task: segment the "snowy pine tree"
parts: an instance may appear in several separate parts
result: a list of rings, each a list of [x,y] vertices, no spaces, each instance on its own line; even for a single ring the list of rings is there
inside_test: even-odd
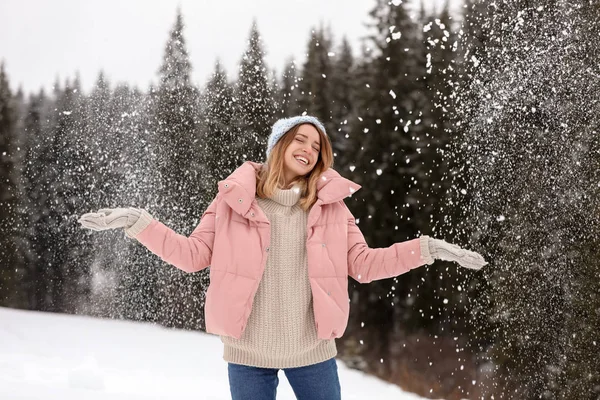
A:
[[[244,150],[241,145],[240,134],[240,129],[237,124],[233,111],[236,106],[234,102],[234,87],[228,82],[226,73],[218,60],[215,65],[215,69],[207,84],[201,100],[203,105],[203,129],[205,138],[202,142],[203,149],[202,154],[204,158],[203,163],[207,169],[204,181],[204,198],[208,205],[216,195],[218,181],[224,179],[242,164],[242,154]]]
[[[241,130],[242,147],[246,149],[243,155],[243,161],[247,160],[262,162],[266,158],[265,150],[270,130],[275,118],[275,103],[266,65],[264,59],[265,54],[262,41],[255,21],[251,29],[247,48],[240,63],[238,80],[235,89],[235,99],[237,106],[237,116]]]
[[[202,191],[201,181],[204,177],[204,166],[200,164],[198,154],[200,150],[199,140],[200,136],[198,119],[199,91],[191,82],[191,66],[183,32],[184,27],[181,12],[178,9],[177,17],[166,44],[164,57],[159,73],[159,84],[156,92],[154,115],[156,125],[153,133],[153,144],[158,156],[156,166],[157,176],[156,180],[157,208],[155,217],[180,234],[189,234],[196,225],[193,216],[200,216],[199,202]],[[200,326],[202,318],[202,309],[195,294],[201,291],[203,273],[191,275],[164,264],[158,271],[156,294],[160,305],[158,319],[167,326],[187,327],[191,328]]]
[[[336,126],[332,118],[332,62],[329,55],[332,50],[332,40],[329,33],[322,26],[318,29],[313,29],[307,46],[307,58],[303,66],[299,87],[301,95],[299,99],[300,111],[317,117],[322,121],[327,131],[332,132]]]
[[[2,183],[0,187],[0,231],[3,237],[2,245],[0,251],[0,305],[20,307],[25,307],[23,296],[19,296],[18,283],[24,273],[23,257],[19,257],[19,236],[23,226],[18,217],[19,197],[20,186],[17,168],[19,161],[16,128],[17,121],[19,117],[14,97],[10,88],[8,79],[3,62],[0,67],[0,179]]]
[[[280,102],[279,100],[277,111],[277,117],[282,118],[294,116],[300,114],[299,97],[299,78],[295,60],[289,59],[286,63],[280,82],[279,95]]]
[[[480,298],[481,308],[487,308],[493,345],[484,353],[499,367],[495,386],[501,387],[514,398],[597,398],[600,392],[600,365],[593,349],[598,346],[597,333],[600,323],[597,285],[589,285],[590,281],[598,281],[598,240],[600,236],[598,206],[600,176],[598,166],[600,98],[600,77],[597,73],[599,18],[598,6],[586,1],[566,2],[544,1],[534,6],[524,1],[516,0],[499,8],[480,1],[472,2],[469,21],[476,21],[475,31],[466,31],[469,39],[464,61],[468,66],[469,80],[460,97],[457,112],[463,117],[465,133],[462,146],[467,157],[467,192],[472,196],[464,211],[468,217],[462,221],[467,226],[476,226],[479,233],[475,238],[485,250],[484,256],[492,262],[483,274],[490,287]]]
[[[351,154],[353,153],[350,147],[351,143],[348,139],[352,132],[350,123],[356,120],[357,114],[356,105],[357,85],[355,60],[348,40],[344,37],[337,51],[332,56],[333,60],[333,64],[331,68],[330,86],[332,124],[330,133],[332,137],[336,165],[340,166],[344,169],[343,173],[347,173],[349,165],[352,165]]]

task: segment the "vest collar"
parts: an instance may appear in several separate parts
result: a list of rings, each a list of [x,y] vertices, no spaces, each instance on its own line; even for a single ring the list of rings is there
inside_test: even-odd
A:
[[[256,195],[256,174],[263,164],[250,161],[246,161],[226,178],[218,183],[218,191],[231,208],[240,214],[245,215],[249,210]],[[341,176],[338,172],[331,168],[322,173],[317,183],[317,197],[323,205],[336,202],[350,196],[362,187],[352,181]]]

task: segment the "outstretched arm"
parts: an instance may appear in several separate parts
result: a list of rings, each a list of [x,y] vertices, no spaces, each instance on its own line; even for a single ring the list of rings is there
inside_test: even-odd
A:
[[[466,268],[477,270],[488,264],[480,254],[459,247],[441,240],[432,238],[426,235],[422,235],[418,238],[396,243],[386,248],[370,248],[367,244],[362,233],[356,224],[355,219],[346,206],[348,222],[348,274],[360,283],[366,283],[376,280],[394,277],[426,264],[432,264],[435,259],[453,261]]]
[[[186,272],[197,272],[209,266],[211,261],[215,232],[215,215],[218,195],[202,215],[200,222],[189,237],[179,234],[156,219],[143,209],[103,209],[96,213],[84,214],[79,221],[84,227],[95,230],[101,230],[118,227],[123,227],[127,236],[137,240],[164,261]]]
[[[211,261],[215,232],[215,215],[217,199],[216,197],[203,214],[199,224],[194,230],[189,237],[177,233],[156,219],[148,220],[143,211],[139,221],[126,231],[127,235],[134,238],[163,260],[188,273],[197,272],[209,266]]]
[[[395,243],[387,248],[370,248],[367,244],[362,233],[356,224],[355,219],[346,206],[348,226],[348,274],[357,281],[361,283],[366,283],[377,280],[393,277],[402,274],[425,264],[430,264],[434,261],[429,252],[428,243],[426,236],[402,242]]]

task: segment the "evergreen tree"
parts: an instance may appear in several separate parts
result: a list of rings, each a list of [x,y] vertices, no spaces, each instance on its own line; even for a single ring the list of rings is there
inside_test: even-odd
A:
[[[159,197],[157,205],[159,213],[152,214],[178,233],[191,232],[195,226],[190,217],[200,213],[198,202],[202,192],[203,166],[198,163],[199,129],[197,117],[198,89],[190,83],[191,66],[183,33],[183,18],[179,10],[175,22],[166,45],[164,58],[159,74],[160,81],[156,95],[154,112],[156,120],[154,143],[158,156],[156,167],[158,177],[156,190]],[[190,275],[171,266],[164,265],[158,270],[157,295],[160,306],[159,319],[164,325],[191,328],[201,326],[201,309],[194,294],[200,292],[203,273]]]
[[[171,32],[165,48],[165,53],[162,65],[159,73],[160,81],[156,98],[156,107],[155,112],[158,126],[156,128],[156,144],[161,153],[162,158],[158,163],[158,170],[160,174],[160,191],[163,195],[164,207],[170,210],[179,209],[181,213],[189,212],[193,206],[181,201],[181,198],[169,198],[167,194],[180,194],[184,193],[197,196],[198,191],[199,171],[194,168],[196,137],[198,90],[190,84],[191,65],[187,51],[183,34],[183,18],[179,10],[175,24]],[[177,203],[177,208],[169,207]]]
[[[270,84],[271,88],[270,90],[272,94],[273,110],[273,118],[279,117],[280,110],[283,104],[282,89],[279,82],[277,73],[276,69],[271,69],[268,74],[268,80]]]
[[[593,40],[598,34],[598,7],[584,1],[572,3],[547,1],[531,6],[528,2],[516,0],[498,10],[480,1],[474,2],[468,11],[477,26],[465,52],[469,80],[459,98],[457,112],[466,122],[462,147],[467,149],[467,193],[472,194],[466,209],[465,224],[477,226],[480,233],[474,238],[485,247],[484,256],[492,262],[483,274],[490,288],[481,302],[487,309],[494,344],[484,350],[498,367],[500,386],[513,398],[598,398],[600,364],[591,351],[600,322],[598,315],[598,291],[588,283],[598,271],[598,186],[590,182],[598,182],[598,142],[600,77],[589,73],[598,57],[598,49]]]
[[[241,139],[242,147],[247,150],[242,155],[243,161],[248,160],[262,162],[266,156],[265,150],[271,127],[275,119],[275,104],[274,97],[267,73],[267,68],[264,61],[265,53],[256,22],[252,26],[248,42],[248,46],[242,58],[239,68],[239,76],[235,91],[235,98],[237,105],[237,116],[241,130]]]
[[[365,188],[350,205],[370,247],[387,247],[394,243],[416,238],[421,234],[431,234],[431,218],[436,200],[431,190],[433,176],[430,172],[433,166],[431,131],[430,98],[426,95],[425,70],[426,61],[420,33],[420,26],[409,17],[405,3],[397,5],[380,0],[370,14],[374,21],[372,26],[374,33],[370,38],[374,49],[365,55],[356,70],[358,84],[357,97],[358,121],[351,124],[355,138],[349,137],[350,143],[358,142],[357,151],[350,155],[350,177]],[[351,299],[358,315],[353,316],[354,321],[360,320],[366,326],[354,332],[353,341],[361,335],[366,343],[358,348],[364,355],[369,354],[370,367],[381,376],[390,376],[392,363],[381,363],[380,358],[386,358],[405,334],[422,330],[427,332],[436,322],[432,315],[437,313],[430,300],[436,294],[426,293],[429,288],[424,282],[428,280],[429,268],[425,267],[392,279],[373,282],[367,286],[351,283]]]
[[[120,179],[112,204],[122,206],[142,207],[159,219],[161,214],[155,212],[157,193],[157,177],[155,173],[159,150],[154,147],[153,133],[157,124],[152,116],[155,106],[152,87],[148,96],[135,89],[131,89],[126,85],[120,84],[115,89],[109,105],[116,117],[111,123],[111,129],[121,151],[117,153]],[[164,264],[162,260],[149,254],[147,249],[134,240],[126,239],[121,231],[115,247],[120,250],[109,257],[110,264],[102,270],[104,281],[115,284],[97,294],[108,297],[109,308],[98,310],[115,317],[136,320],[156,322],[164,320],[160,307],[160,296],[158,289],[160,272],[173,267]]]
[[[117,139],[112,131],[112,125],[116,117],[115,110],[111,110],[110,105],[112,93],[103,72],[100,72],[95,85],[92,91],[88,102],[86,134],[88,141],[87,145],[90,149],[90,153],[93,157],[95,168],[92,172],[95,185],[95,194],[94,199],[97,203],[94,205],[105,205],[114,194],[117,182],[114,175],[114,154],[121,149],[115,141]]]
[[[424,166],[421,180],[425,182],[424,190],[427,195],[424,200],[427,204],[423,213],[428,225],[423,229],[430,229],[436,237],[454,243],[461,243],[461,238],[454,234],[452,222],[452,191],[449,161],[443,158],[448,150],[453,125],[449,116],[452,110],[453,87],[457,78],[454,72],[456,63],[454,53],[458,38],[452,30],[452,23],[448,8],[448,1],[444,4],[440,15],[427,15],[421,2],[420,22],[423,27],[422,48],[425,65],[423,81],[426,90],[422,92],[428,96],[428,105],[423,108],[422,124],[428,127],[426,135],[428,146],[419,151]],[[428,309],[431,314],[429,318],[429,334],[456,337],[460,338],[456,341],[457,347],[464,347],[465,338],[460,334],[470,331],[465,329],[469,311],[465,303],[462,288],[467,288],[469,279],[474,274],[468,274],[465,269],[457,268],[455,264],[438,260],[429,270],[419,277],[424,282],[420,285],[419,293],[414,304],[415,308]]]
[[[299,102],[299,79],[295,61],[293,59],[289,59],[286,64],[281,80],[279,92],[279,96],[280,100],[278,104],[277,115],[278,118],[282,118],[289,117],[301,114]]]
[[[63,115],[66,116],[65,112],[70,112],[71,119],[64,121],[65,138],[68,149],[66,155],[69,157],[62,175],[65,179],[65,208],[66,212],[61,223],[63,227],[65,255],[63,267],[62,297],[63,311],[71,313],[80,313],[86,309],[90,293],[90,266],[95,252],[94,248],[81,245],[81,228],[77,220],[80,215],[89,211],[88,207],[95,195],[91,192],[95,189],[93,172],[94,168],[89,140],[88,98],[81,91],[81,84],[77,75],[72,88],[73,97],[70,111],[63,110]]]
[[[340,340],[339,346],[344,358],[351,366],[363,370],[370,370],[369,358],[375,358],[380,354],[371,344],[371,336],[376,327],[370,328],[375,315],[373,305],[368,303],[367,299],[375,300],[370,294],[370,288],[373,283],[362,285],[350,279],[349,284],[350,312],[348,326],[344,335]],[[346,150],[343,154],[343,168],[336,167],[336,169],[349,179],[362,185],[364,178],[364,172],[361,165],[365,162],[362,158],[364,150],[361,126],[364,120],[361,115],[370,111],[370,104],[372,97],[370,90],[370,86],[375,79],[375,72],[371,66],[373,62],[372,54],[363,43],[360,57],[355,67],[356,87],[356,97],[353,105],[357,111],[356,119],[349,120],[349,132],[345,138]],[[356,218],[356,222],[370,247],[374,247],[368,232],[362,225],[363,216],[366,205],[359,192],[345,201]],[[370,308],[371,314],[367,314]]]
[[[53,270],[52,263],[56,248],[56,239],[54,233],[50,228],[52,207],[57,200],[52,188],[53,183],[57,182],[56,155],[53,151],[57,111],[56,106],[56,100],[61,94],[62,90],[57,80],[54,86],[54,96],[50,98],[46,97],[43,91],[37,97],[30,102],[26,123],[25,140],[25,150],[27,163],[23,175],[27,198],[24,209],[30,215],[27,232],[27,246],[31,253],[24,282],[26,286],[31,309],[44,311],[53,309],[52,288],[55,284],[51,279]]]
[[[217,183],[233,172],[242,162],[242,156],[243,150],[240,139],[240,131],[232,112],[235,107],[234,100],[234,90],[227,80],[226,72],[217,60],[215,69],[206,87],[202,98],[204,121],[205,140],[203,140],[203,149],[202,154],[204,158],[203,163],[206,173],[204,181],[204,200],[207,206],[217,193]]]
[[[114,117],[109,105],[111,98],[111,90],[103,72],[100,72],[90,95],[85,101],[85,120],[84,133],[78,148],[83,149],[91,167],[86,171],[85,178],[81,184],[84,189],[80,197],[82,204],[78,211],[78,215],[89,212],[95,212],[101,208],[108,208],[118,206],[113,203],[112,198],[116,189],[117,180],[114,175],[114,152],[119,151],[119,147],[114,142],[114,138],[111,134],[111,124]],[[87,267],[87,280],[89,287],[81,293],[77,313],[82,313],[103,316],[110,315],[106,309],[104,313],[97,311],[97,307],[109,307],[110,301],[98,294],[107,292],[105,286],[110,280],[106,279],[107,272],[115,269],[114,261],[115,255],[119,254],[119,235],[114,232],[98,233],[77,231],[78,236],[85,235],[85,245],[79,246],[78,262]]]
[[[331,67],[332,73],[330,80],[331,84],[331,104],[332,124],[330,134],[332,138],[336,167],[346,171],[352,163],[351,141],[347,139],[352,135],[351,122],[356,120],[357,116],[357,112],[355,107],[357,91],[356,65],[348,39],[344,37]]]
[[[18,241],[22,225],[18,218],[19,196],[19,185],[17,172],[18,158],[16,127],[18,115],[14,98],[10,89],[8,78],[5,72],[4,62],[0,66],[0,178],[2,182],[0,189],[0,231],[2,235],[2,243],[0,251],[0,305],[18,307],[24,307],[24,301],[19,294],[19,282],[24,272],[23,260],[19,255],[18,249],[19,245]]]
[[[317,30],[312,30],[310,39],[307,48],[307,59],[303,66],[302,73],[302,78],[299,85],[301,95],[299,99],[300,112],[315,116],[320,119],[323,123],[327,132],[334,132],[336,125],[332,118],[332,63],[330,57],[332,46],[332,40],[330,34],[325,32],[324,28],[321,27]]]
[[[44,184],[40,179],[41,170],[44,166],[41,155],[44,144],[43,137],[44,132],[43,128],[45,115],[44,106],[47,102],[43,89],[38,94],[30,96],[25,114],[23,134],[25,156],[23,165],[22,182],[23,191],[22,195],[21,220],[25,221],[24,238],[22,245],[25,255],[25,272],[21,284],[21,289],[27,294],[27,308],[33,310],[42,310],[44,288],[43,283],[43,265],[40,261],[41,257],[38,253],[39,248],[36,244],[35,229],[37,221],[40,217],[41,207],[43,203],[43,188]]]
[[[47,143],[42,150],[40,157],[46,162],[44,170],[39,175],[44,184],[42,197],[44,202],[40,206],[43,217],[38,220],[34,228],[38,251],[38,255],[43,254],[45,291],[43,309],[56,312],[68,311],[77,300],[71,297],[73,288],[68,286],[71,272],[77,277],[82,270],[80,265],[75,266],[69,259],[69,253],[74,250],[79,243],[79,239],[74,239],[77,224],[74,218],[80,210],[75,210],[80,192],[77,190],[83,161],[79,156],[78,142],[83,123],[79,83],[76,79],[72,85],[68,80],[63,91],[56,85],[55,90],[56,99],[49,128],[51,133],[47,136]]]

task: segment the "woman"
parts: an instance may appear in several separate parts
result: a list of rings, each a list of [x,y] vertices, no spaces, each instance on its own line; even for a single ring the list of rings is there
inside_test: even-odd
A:
[[[341,394],[335,359],[337,352],[334,339],[341,337],[346,328],[349,314],[348,275],[362,283],[396,276],[437,259],[455,261],[467,268],[478,269],[487,264],[480,255],[427,236],[375,249],[370,249],[344,201],[361,187],[334,171],[331,143],[321,122],[310,115],[277,120],[268,139],[266,164],[246,162],[218,184],[218,193],[203,215],[199,224],[189,237],[178,234],[141,209],[131,208],[102,209],[82,216],[79,220],[85,228],[97,230],[124,227],[127,236],[134,238],[165,261],[187,272],[196,272],[210,266],[210,284],[207,291],[205,308],[206,332],[220,335],[224,348],[224,359],[227,363],[232,399],[275,399],[279,369],[283,369],[298,399],[341,399]]]

